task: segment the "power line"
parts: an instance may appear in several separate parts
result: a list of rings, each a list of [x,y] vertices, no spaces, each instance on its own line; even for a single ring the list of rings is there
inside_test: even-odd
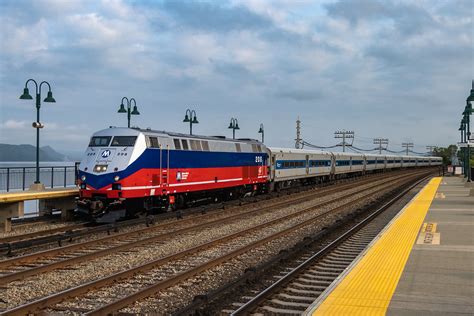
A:
[[[402,147],[405,147],[406,153],[407,157],[408,156],[409,148],[413,148],[414,146],[414,144],[410,142],[411,143],[402,143]]]
[[[343,152],[345,152],[345,147],[348,146],[350,146],[349,147],[353,145],[354,137],[354,131],[349,131],[343,130],[341,131],[337,131],[334,133],[336,139],[341,138],[343,139],[342,144],[338,145],[343,147]],[[352,140],[351,144],[346,143],[346,139],[352,139]]]
[[[373,144],[378,145],[379,154],[383,153],[382,152],[382,149],[386,150],[388,146],[389,140],[390,139],[384,138],[374,138],[373,140]],[[384,149],[382,146],[382,145],[386,145]]]
[[[433,155],[434,149],[438,147],[436,146],[428,145],[430,146],[426,146],[426,148],[429,152],[432,156]]]
[[[300,143],[302,143],[301,134],[301,122],[298,116],[296,123],[296,135],[295,144],[295,148],[298,149],[300,148]]]

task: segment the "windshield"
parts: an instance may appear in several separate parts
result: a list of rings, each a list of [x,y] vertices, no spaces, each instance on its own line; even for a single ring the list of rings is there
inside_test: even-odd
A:
[[[101,137],[92,137],[89,144],[90,147],[101,147],[108,146],[110,142],[111,138],[111,136],[103,136]]]
[[[124,146],[134,146],[137,136],[115,136],[113,139],[111,146],[119,146],[117,147]]]

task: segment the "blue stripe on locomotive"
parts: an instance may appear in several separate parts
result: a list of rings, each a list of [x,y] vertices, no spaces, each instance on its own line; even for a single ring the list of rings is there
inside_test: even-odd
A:
[[[263,164],[265,166],[269,154],[261,152],[257,153],[221,152],[194,151],[174,150],[170,150],[169,155],[170,169],[174,169],[212,168],[239,167],[248,166],[261,166],[262,162],[257,162],[256,156],[263,157]],[[122,179],[126,178],[139,170],[144,168],[149,169],[160,169],[160,149],[146,149],[140,157],[135,160],[132,164],[125,169],[117,172],[100,175],[96,175],[82,171],[79,172],[79,177],[85,174],[87,184],[95,188],[101,188],[114,182],[113,178],[117,175]],[[168,163],[167,150],[162,150],[162,168],[167,169]]]

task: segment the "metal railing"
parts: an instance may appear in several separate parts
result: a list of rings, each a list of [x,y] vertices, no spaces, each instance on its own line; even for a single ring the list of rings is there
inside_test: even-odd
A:
[[[11,167],[0,167],[0,192],[8,192],[14,190],[23,190],[28,189],[31,184],[33,184],[36,178],[36,167],[19,167],[13,166]],[[75,162],[74,165],[60,166],[40,166],[40,182],[49,188],[60,187],[67,187],[76,185],[76,181],[77,179],[79,162]]]

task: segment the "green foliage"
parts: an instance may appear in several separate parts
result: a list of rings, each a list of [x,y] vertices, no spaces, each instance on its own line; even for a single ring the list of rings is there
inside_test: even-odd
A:
[[[442,147],[438,147],[434,148],[433,153],[434,156],[442,157],[444,166],[445,165],[452,164],[452,160],[457,154],[458,159],[463,158],[459,156],[458,147],[455,145],[450,145],[446,148]]]

